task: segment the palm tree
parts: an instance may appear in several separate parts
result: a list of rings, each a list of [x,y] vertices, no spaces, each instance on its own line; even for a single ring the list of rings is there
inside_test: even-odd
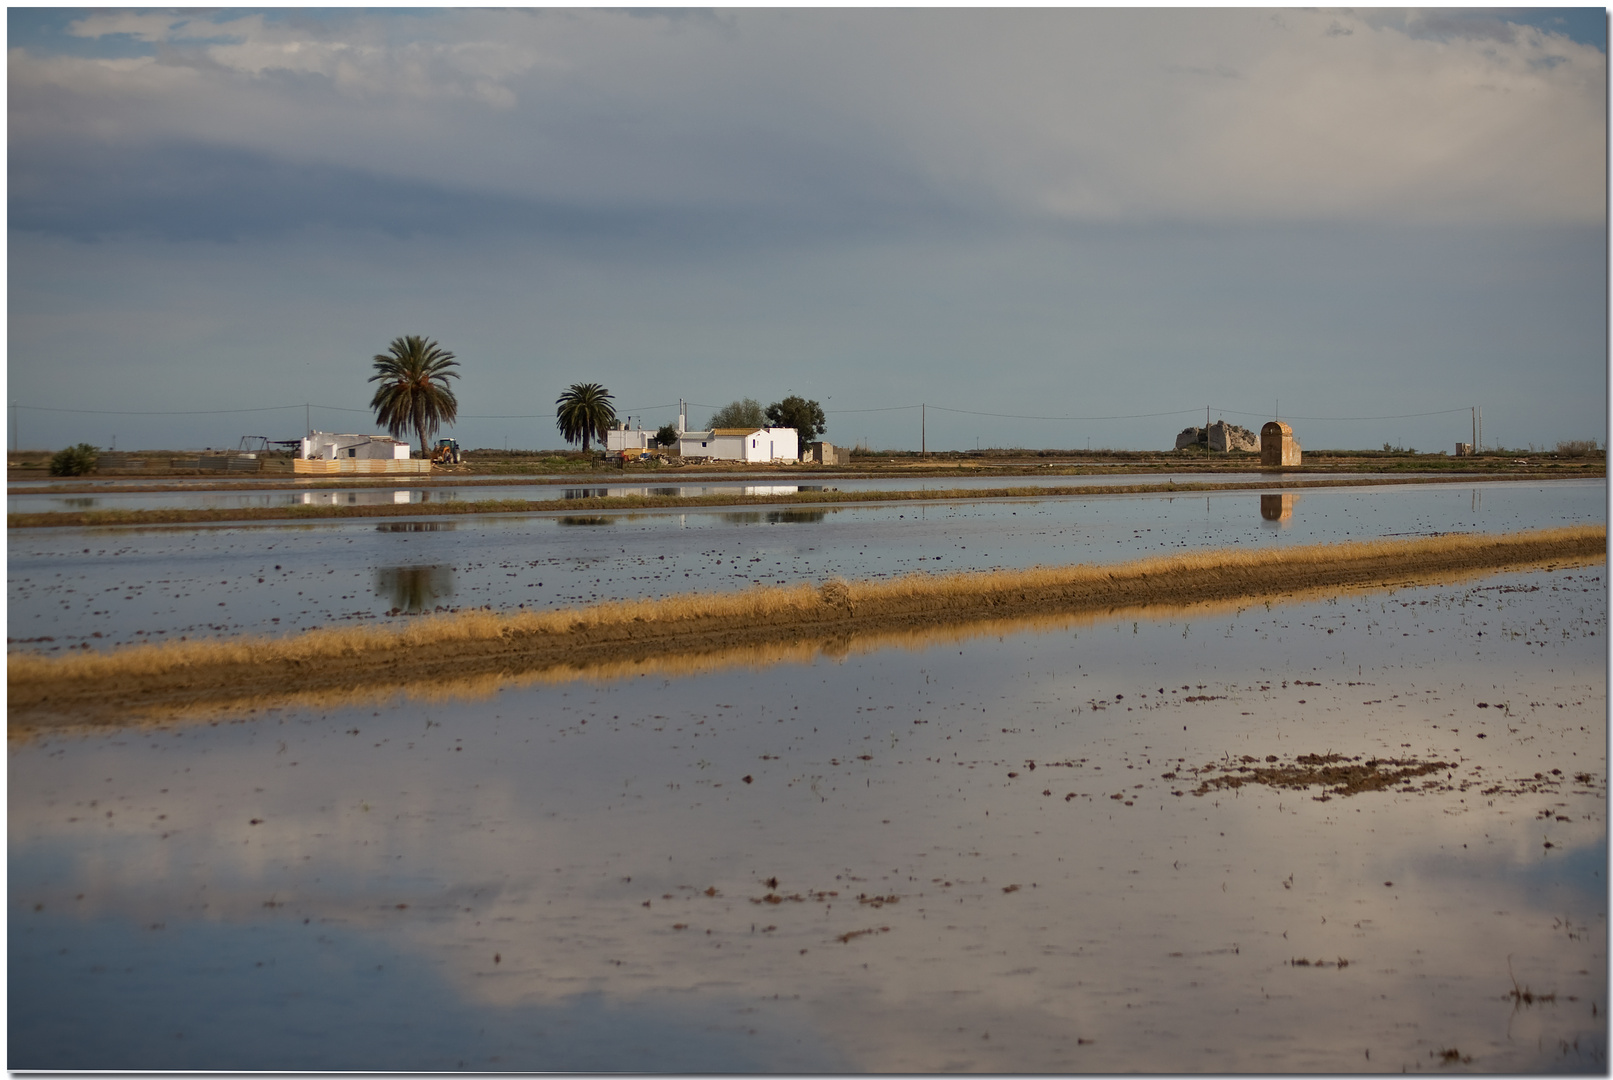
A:
[[[451,369],[458,366],[453,353],[440,348],[435,341],[412,335],[396,338],[391,344],[387,353],[373,357],[376,372],[368,381],[381,383],[371,402],[379,423],[396,439],[411,429],[419,435],[424,459],[431,456],[429,441],[443,423],[453,424],[457,414],[457,401],[446,380],[460,377]]]
[[[605,441],[608,428],[616,419],[611,393],[599,384],[580,383],[571,385],[557,400],[557,427],[568,442],[581,442],[583,452],[588,453],[590,437]]]

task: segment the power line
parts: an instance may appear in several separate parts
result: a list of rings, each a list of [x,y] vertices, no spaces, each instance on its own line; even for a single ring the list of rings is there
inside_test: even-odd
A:
[[[45,407],[13,403],[14,410],[123,416],[226,415],[309,408],[368,415],[370,409],[311,404],[229,409],[143,411]],[[1137,414],[1121,414],[1101,416],[1052,416],[957,409],[934,405],[937,410],[956,414],[1022,420],[1061,422],[1090,422],[1154,418],[1197,413],[1197,408]],[[1287,419],[1317,422],[1358,422],[1416,418],[1453,414],[1471,410],[1472,406],[1413,413],[1376,416],[1291,416]],[[832,415],[905,411],[924,408],[924,404],[857,409],[834,409],[824,411]],[[477,414],[461,413],[457,419],[510,419],[533,420],[549,419],[549,413],[527,414]],[[677,407],[670,404],[619,409],[623,416]],[[1263,412],[1228,409],[1215,409],[1223,415],[1266,416]],[[687,406],[716,409],[725,407],[686,401]]]
[[[231,414],[292,409],[305,406],[294,405],[237,409],[191,410],[142,411],[56,408],[14,404],[13,408],[35,411],[45,411],[67,413],[83,413],[105,415],[138,416],[194,415]],[[315,407],[328,408],[324,405]]]
[[[1311,421],[1369,421],[1412,418],[1441,415],[1470,411],[1471,405],[1462,407],[1435,411],[1382,416],[1338,417],[1323,417],[1289,416],[1288,419]],[[1217,413],[1251,416],[1264,416],[1268,414],[1226,409],[1215,409]]]
[[[953,409],[937,405],[933,406],[939,410],[953,413],[1004,418],[1051,421],[1094,421],[1150,418],[1197,413],[1197,409],[1176,410],[1143,414],[1134,414],[1107,416],[1044,416],[987,412],[982,411]]]

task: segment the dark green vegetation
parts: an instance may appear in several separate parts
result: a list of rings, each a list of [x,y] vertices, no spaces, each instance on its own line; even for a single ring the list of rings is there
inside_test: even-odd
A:
[[[407,430],[418,435],[423,459],[431,457],[430,440],[443,423],[452,423],[457,415],[457,401],[447,381],[459,377],[452,369],[458,366],[453,353],[442,349],[435,341],[412,335],[394,339],[387,353],[376,355],[373,360],[376,373],[367,381],[380,383],[370,404],[380,424],[395,438],[401,438]]]
[[[762,407],[756,399],[747,398],[733,402],[714,413],[706,426],[711,429],[724,428],[758,428],[766,426],[766,418]]]
[[[591,437],[604,442],[610,426],[616,419],[611,392],[598,383],[577,383],[570,386],[557,400],[557,427],[568,443],[581,443],[583,453],[588,453]]]
[[[49,463],[49,473],[54,476],[72,476],[85,475],[94,471],[98,457],[98,449],[87,443],[82,443],[63,449],[52,456]]]
[[[656,435],[656,443],[662,447],[670,447],[677,444],[679,435],[676,425],[667,423],[658,429]]]
[[[813,441],[826,430],[826,416],[818,402],[805,399],[797,395],[792,395],[770,405],[765,410],[766,419],[775,426],[794,428],[797,432],[802,445]]]

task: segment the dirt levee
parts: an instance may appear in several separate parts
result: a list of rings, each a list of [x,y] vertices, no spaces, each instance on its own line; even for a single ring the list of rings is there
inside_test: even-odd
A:
[[[888,581],[764,587],[728,594],[699,594],[538,613],[475,611],[417,619],[400,628],[321,629],[282,639],[250,638],[131,647],[105,654],[52,658],[13,653],[8,660],[8,729],[13,736],[50,727],[116,723],[249,701],[262,705],[307,694],[414,691],[479,677],[516,677],[556,669],[577,669],[768,648],[840,651],[857,639],[1015,619],[1218,602],[1276,599],[1318,590],[1407,586],[1506,567],[1599,561],[1606,558],[1606,527],[1586,526],[1497,536],[1472,534],[1321,545],[1262,551],[1210,551],[1110,565],[1084,565],[948,575],[915,574]]]

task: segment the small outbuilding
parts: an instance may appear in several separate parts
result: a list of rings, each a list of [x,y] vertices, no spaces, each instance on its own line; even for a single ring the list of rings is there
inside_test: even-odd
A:
[[[410,457],[410,443],[384,435],[342,434],[311,432],[301,442],[298,457],[291,462],[294,474],[332,475],[343,474],[428,474],[431,469],[430,459]]]
[[[410,455],[410,444],[386,435],[336,434],[315,431],[301,441],[300,457],[304,459],[331,460],[349,459],[380,460],[408,459]]]
[[[1261,466],[1266,467],[1280,467],[1299,466],[1302,462],[1302,446],[1294,437],[1290,426],[1280,421],[1274,420],[1263,425],[1260,435]]]
[[[833,466],[850,464],[850,452],[848,448],[836,446],[830,442],[819,441],[808,443],[802,452],[801,460],[806,463]]]
[[[799,459],[799,436],[796,428],[778,427],[774,428],[719,428],[708,431],[682,432],[679,441],[680,455],[685,458],[705,458],[753,463],[763,463],[783,460],[793,462]]]

